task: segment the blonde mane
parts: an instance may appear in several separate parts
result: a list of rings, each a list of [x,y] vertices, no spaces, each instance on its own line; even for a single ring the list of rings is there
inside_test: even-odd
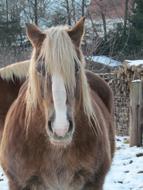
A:
[[[29,68],[30,60],[25,60],[27,61],[24,61],[12,64],[7,66],[0,69],[0,77],[5,80],[9,81],[14,79],[14,77],[15,77],[21,80],[21,79],[26,77],[28,73]]]
[[[67,27],[63,26],[59,26],[57,27],[53,27],[49,29],[44,33],[46,33],[46,37],[43,42],[40,53],[39,57],[36,59],[36,50],[34,49],[31,60],[29,71],[29,80],[26,98],[27,106],[27,115],[30,115],[29,111],[32,110],[38,106],[36,105],[40,105],[42,99],[40,85],[40,77],[37,72],[36,70],[36,66],[41,59],[43,60],[43,65],[45,69],[45,72],[51,75],[54,73],[58,73],[62,74],[63,77],[65,82],[66,89],[72,94],[74,93],[75,85],[76,87],[75,74],[75,63],[76,65],[77,63],[80,68],[82,97],[84,111],[91,123],[94,122],[98,123],[97,120],[94,110],[92,106],[91,98],[89,90],[89,88],[86,76],[84,69],[84,64],[80,62],[83,61],[83,58],[79,59],[76,52],[74,45],[66,30],[68,29]],[[47,88],[45,84],[44,91],[44,95],[46,99],[46,94]],[[46,82],[46,77],[45,80]]]

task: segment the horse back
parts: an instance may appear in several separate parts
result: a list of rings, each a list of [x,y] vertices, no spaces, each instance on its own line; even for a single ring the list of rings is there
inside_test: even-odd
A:
[[[8,111],[11,105],[16,98],[17,98],[19,90],[23,82],[23,80],[20,80],[14,77],[13,80],[9,80],[3,79],[0,77],[0,141],[1,143],[1,139],[3,131],[5,118]]]
[[[93,91],[94,96],[93,96],[95,101],[97,105],[94,107],[99,107],[100,109],[100,111],[94,110],[97,112],[101,112],[102,116],[99,116],[98,119],[104,120],[104,121],[106,124],[106,126],[108,133],[110,143],[111,153],[111,155],[112,159],[114,154],[115,148],[115,138],[114,140],[115,135],[115,131],[114,114],[114,108],[113,95],[112,91],[106,82],[101,78],[92,72],[90,71],[86,71],[86,77],[87,75],[88,82],[92,91]]]
[[[6,120],[3,138],[2,140],[1,159],[2,165],[5,170],[10,178],[12,178],[11,175],[17,176],[17,171],[19,176],[21,176],[22,180],[22,185],[28,189],[27,182],[31,184],[33,183],[33,172],[40,171],[41,167],[44,172],[44,176],[46,171],[51,171],[51,167],[53,163],[53,157],[54,159],[54,165],[57,164],[57,170],[64,171],[68,173],[73,172],[73,167],[77,169],[80,165],[82,169],[78,170],[85,178],[88,178],[88,174],[97,176],[102,173],[103,176],[108,170],[110,166],[111,158],[113,155],[114,150],[114,146],[113,123],[109,121],[112,120],[110,111],[112,111],[111,107],[107,103],[102,95],[102,90],[112,99],[110,96],[110,88],[102,80],[92,73],[87,71],[88,75],[87,76],[91,89],[91,92],[93,92],[93,97],[96,101],[95,102],[96,107],[97,115],[101,117],[101,125],[104,118],[105,119],[104,126],[103,124],[102,129],[105,135],[100,138],[97,139],[91,130],[90,131],[83,113],[78,114],[78,119],[76,120],[77,126],[77,132],[74,137],[74,142],[69,148],[67,152],[62,153],[60,158],[59,150],[55,155],[55,148],[53,152],[52,147],[47,140],[47,137],[45,136],[44,119],[44,115],[42,119],[43,123],[41,123],[40,112],[37,112],[35,119],[32,122],[31,128],[29,128],[28,134],[30,138],[26,140],[25,132],[26,126],[24,126],[25,116],[25,103],[23,104],[25,97],[27,86],[26,82],[22,87],[19,92],[18,98],[14,102],[10,108],[7,115]],[[17,155],[17,159],[15,165],[11,165],[15,160],[15,155]],[[22,165],[23,169],[19,172],[19,165]],[[65,161],[61,162],[63,157],[63,153]],[[108,147],[112,150],[108,152]],[[55,169],[51,172],[51,173],[55,173]],[[94,168],[96,162],[96,171]],[[99,86],[98,86],[97,82],[100,82]],[[101,90],[97,89],[101,86]],[[36,177],[39,179],[38,173]],[[106,131],[109,133],[106,135]],[[110,139],[108,142],[108,136]],[[96,181],[98,181],[98,177],[97,177]],[[107,130],[105,129],[107,125]],[[28,170],[23,170],[26,168]],[[95,156],[98,155],[98,158]],[[59,157],[58,159],[57,154]]]
[[[104,104],[110,113],[113,113],[113,95],[112,91],[109,86],[103,79],[92,72],[88,70],[86,70],[86,74],[88,81],[89,84],[91,89],[95,92],[96,92],[99,97],[101,98]]]

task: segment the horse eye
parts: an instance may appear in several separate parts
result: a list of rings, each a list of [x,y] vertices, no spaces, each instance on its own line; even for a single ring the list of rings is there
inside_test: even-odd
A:
[[[75,61],[75,73],[78,73],[80,69],[80,67]]]
[[[43,76],[45,76],[45,69],[44,64],[38,64],[36,68],[37,72]]]

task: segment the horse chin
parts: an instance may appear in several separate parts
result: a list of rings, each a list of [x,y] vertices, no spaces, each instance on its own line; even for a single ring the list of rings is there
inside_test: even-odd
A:
[[[68,146],[71,142],[72,141],[72,137],[65,138],[58,140],[60,139],[56,139],[52,137],[50,137],[50,141],[52,145],[59,147],[63,147],[64,148]]]

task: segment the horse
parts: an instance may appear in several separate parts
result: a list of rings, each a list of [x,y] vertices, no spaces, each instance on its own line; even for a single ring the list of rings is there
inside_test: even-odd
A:
[[[16,98],[10,107],[6,116],[0,149],[0,159],[2,167],[8,178],[10,190],[71,190],[75,189],[80,190],[103,190],[103,186],[106,174],[109,170],[111,165],[115,147],[115,138],[113,114],[113,99],[112,92],[108,85],[101,79],[84,68],[84,58],[81,49],[81,43],[84,32],[84,23],[85,19],[83,16],[72,28],[67,26],[58,26],[49,28],[43,32],[36,26],[32,24],[27,24],[27,35],[33,47],[33,51],[29,65],[28,77],[21,87]]]
[[[1,141],[2,135],[4,127],[4,123],[6,115],[11,105],[15,99],[16,99],[20,88],[25,81],[27,77],[28,70],[30,62],[30,60],[25,60],[27,61],[23,61],[11,64],[0,69],[0,143]],[[99,77],[92,72],[88,71],[90,70],[85,70],[88,82],[91,88],[96,91],[96,92],[100,97],[108,109],[110,111],[111,111],[111,107],[110,94],[111,93],[109,89],[107,92],[107,89],[103,87],[106,86],[105,82]],[[99,83],[101,85],[100,88],[98,87]],[[105,94],[104,92],[105,90]]]
[[[26,79],[26,78],[28,71],[29,64],[29,60],[25,60],[27,61],[24,61],[12,64],[7,66],[0,69],[0,143],[1,141],[3,131],[4,123],[6,115],[11,105],[16,98],[18,94],[20,88],[23,83]]]

